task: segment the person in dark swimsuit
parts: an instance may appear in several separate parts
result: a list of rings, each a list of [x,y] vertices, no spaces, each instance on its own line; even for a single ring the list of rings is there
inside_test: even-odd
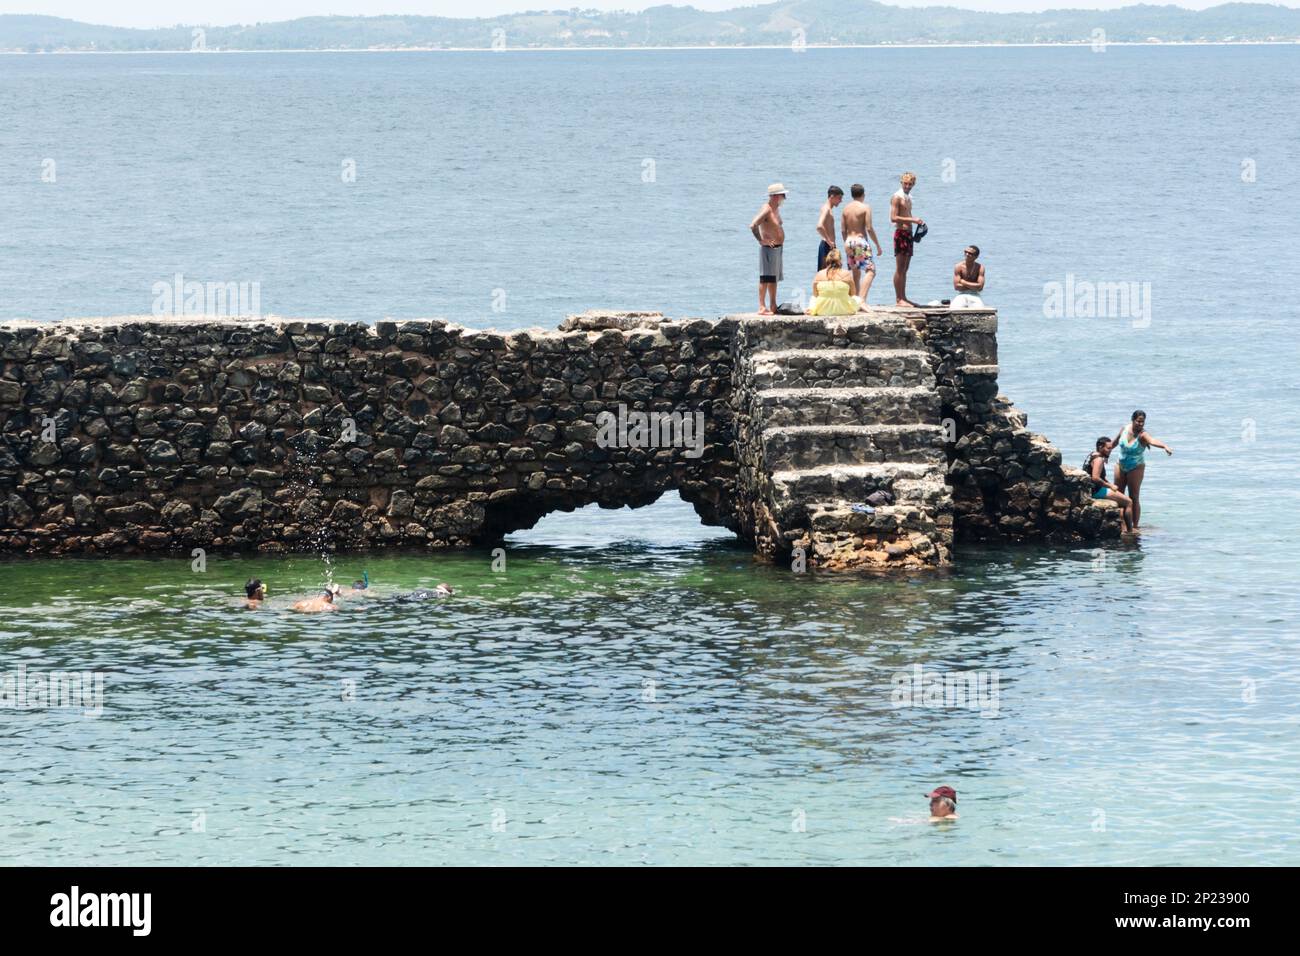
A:
[[[1113,501],[1121,507],[1124,531],[1129,534],[1133,529],[1133,512],[1131,499],[1120,492],[1117,486],[1109,481],[1106,476],[1106,462],[1114,446],[1112,440],[1105,435],[1096,439],[1096,450],[1090,454],[1084,464],[1084,469],[1092,480],[1094,488],[1092,498]]]
[[[403,594],[395,596],[394,600],[399,603],[412,603],[450,596],[455,593],[453,588],[445,583],[440,583],[433,589],[422,588]]]

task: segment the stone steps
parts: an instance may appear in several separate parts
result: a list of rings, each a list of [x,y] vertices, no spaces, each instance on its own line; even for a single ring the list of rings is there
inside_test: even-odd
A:
[[[755,419],[762,429],[794,426],[883,424],[892,425],[919,424],[939,424],[941,402],[933,386],[908,387],[782,388],[770,388],[758,391],[753,396]]]
[[[868,424],[870,425],[792,426],[767,428],[762,433],[764,457],[769,468],[776,472],[823,466],[877,463],[923,463],[942,465],[945,459],[943,428],[937,425],[923,424]]]
[[[921,350],[903,349],[864,349],[803,348],[756,352],[750,357],[752,382],[755,389],[782,388],[911,387],[933,385],[934,380],[927,353]]]
[[[906,503],[876,507],[870,514],[853,510],[851,502],[834,500],[814,503],[810,508],[810,526],[815,532],[830,533],[848,531],[862,535],[872,534],[883,538],[896,537],[914,532],[933,535],[937,529],[935,517],[929,509],[914,503]]]
[[[929,486],[937,469],[932,464],[913,462],[884,462],[880,463],[849,465],[832,465],[772,472],[771,477],[774,503],[783,510],[812,503],[832,502],[863,503],[874,491],[883,490],[894,494],[896,503],[926,504],[932,497],[933,491]]]
[[[952,540],[953,503],[946,479],[945,434],[940,422],[942,408],[929,353],[908,316],[874,314],[840,318],[780,317],[743,324],[742,369],[749,388],[746,407],[757,441],[759,466],[768,479],[761,484],[763,501],[781,540],[802,549],[812,563],[824,567],[855,567],[902,563],[912,567],[945,563]],[[878,490],[893,494],[893,504],[877,507],[869,514],[852,510]]]
[[[925,346],[920,334],[905,316],[888,316],[860,314],[856,316],[832,317],[800,316],[746,317],[741,325],[742,347],[749,352],[818,348],[833,349],[907,349],[924,350]]]

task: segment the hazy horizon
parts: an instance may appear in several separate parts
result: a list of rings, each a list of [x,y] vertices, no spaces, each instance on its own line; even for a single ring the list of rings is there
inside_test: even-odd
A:
[[[313,16],[375,16],[394,15],[450,17],[468,19],[485,18],[528,11],[572,9],[557,2],[548,3],[537,0],[392,0],[381,7],[365,0],[326,3],[318,0],[128,0],[107,11],[96,0],[42,0],[40,10],[33,10],[31,0],[17,3],[0,0],[0,14],[53,16],[97,25],[146,29],[179,25],[228,26],[278,22]],[[1072,0],[1056,3],[1037,0],[950,0],[941,3],[930,0],[880,0],[894,7],[948,7],[986,13],[1036,13],[1048,10],[1111,10],[1140,5],[1132,0]],[[688,6],[711,12],[765,5],[734,0],[696,0],[690,3],[612,2],[587,0],[579,9],[642,11],[659,5]],[[1225,0],[1184,0],[1178,2],[1148,4],[1198,11],[1221,5]],[[1300,8],[1300,0],[1269,0],[1268,5]]]

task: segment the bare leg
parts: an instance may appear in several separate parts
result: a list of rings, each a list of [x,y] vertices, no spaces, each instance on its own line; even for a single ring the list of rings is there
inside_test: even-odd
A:
[[[1122,516],[1123,528],[1125,532],[1132,532],[1135,528],[1133,517],[1133,504],[1130,498],[1125,495],[1111,491],[1107,496],[1106,500],[1113,501],[1121,507],[1122,511]]]
[[[1135,529],[1140,525],[1141,510],[1140,497],[1140,491],[1146,466],[1142,464],[1126,474],[1127,484],[1126,492],[1131,496],[1133,516],[1133,525]]]
[[[759,282],[759,300],[758,315],[772,314],[767,310],[765,303],[765,293],[770,283]]]
[[[907,274],[911,258],[911,254],[898,254],[896,258],[896,269],[894,277],[894,284],[896,296],[896,306],[910,306],[915,304],[906,298],[906,288]]]
[[[851,269],[852,281],[852,287],[855,294],[861,295],[861,271],[860,267],[855,267]]]
[[[864,307],[867,303],[867,298],[871,287],[876,276],[876,272],[874,268],[864,270],[859,293]]]

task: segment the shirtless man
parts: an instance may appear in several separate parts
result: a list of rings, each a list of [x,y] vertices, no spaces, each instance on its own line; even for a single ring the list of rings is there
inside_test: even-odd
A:
[[[875,245],[875,256],[882,256],[882,247],[874,230],[871,207],[863,201],[865,190],[861,184],[852,184],[851,189],[852,201],[843,209],[841,219],[842,233],[844,238],[847,263],[851,271],[856,293],[865,307],[868,293],[876,275],[876,267],[868,237]]]
[[[261,607],[266,595],[266,589],[264,584],[260,579],[254,578],[250,578],[245,587],[246,595],[246,607],[250,609],[257,609]]]
[[[332,611],[338,610],[334,599],[341,590],[337,584],[327,585],[320,596],[299,601],[292,605],[292,610],[305,613],[312,613]]]
[[[783,279],[782,260],[782,250],[784,239],[784,230],[779,208],[786,198],[787,192],[782,184],[775,183],[768,187],[768,199],[751,223],[751,232],[760,244],[759,287],[759,315],[775,315],[777,305],[777,283]],[[765,291],[768,297],[768,305],[764,301]]]
[[[894,251],[896,262],[894,281],[896,296],[896,306],[916,306],[906,296],[907,274],[913,252],[913,226],[924,226],[924,220],[913,217],[912,200],[910,193],[916,182],[917,176],[911,171],[903,173],[900,179],[901,188],[891,197],[890,215],[891,221],[895,226],[894,239]]]
[[[835,236],[834,210],[843,200],[843,191],[840,187],[833,185],[828,188],[827,199],[820,211],[817,227],[817,232],[820,238],[817,271],[821,272],[825,267],[825,256],[831,250],[837,248]]]
[[[983,308],[983,303],[978,294],[983,291],[985,282],[985,269],[983,264],[978,262],[979,248],[972,244],[964,250],[965,259],[954,266],[953,281],[954,290],[959,294],[951,300],[950,309]]]

